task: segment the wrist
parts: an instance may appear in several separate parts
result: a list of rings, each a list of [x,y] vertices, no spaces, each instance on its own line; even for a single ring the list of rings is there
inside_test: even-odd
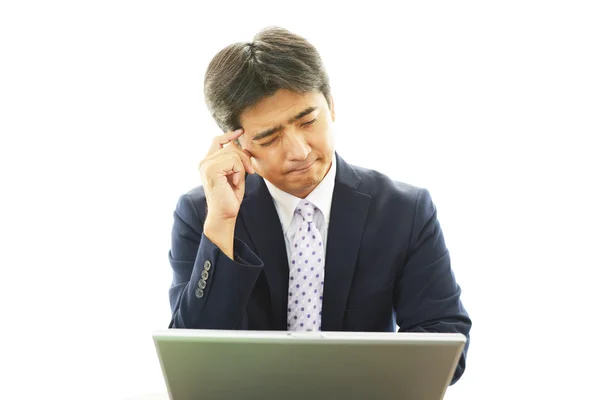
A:
[[[235,227],[235,219],[219,219],[208,216],[204,224],[204,235],[219,248],[224,253],[230,258],[234,259],[233,251],[233,247]]]
[[[227,233],[234,232],[235,228],[236,220],[238,218],[224,218],[219,216],[211,215],[209,212],[204,223],[204,227],[205,229],[209,228],[218,232]]]

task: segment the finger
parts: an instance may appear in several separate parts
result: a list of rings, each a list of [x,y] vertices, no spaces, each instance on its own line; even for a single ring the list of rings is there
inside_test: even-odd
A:
[[[232,177],[232,184],[236,187],[239,185],[242,178],[242,174],[239,172],[235,172]]]
[[[238,187],[242,183],[244,182],[245,174],[245,166],[242,160],[240,156],[239,158],[239,153],[235,153],[231,153],[234,163],[231,170],[228,174],[232,175],[231,176],[231,182],[234,187]]]
[[[246,171],[250,174],[254,174],[255,172],[253,166],[252,167],[251,157],[250,153],[246,150],[241,149],[241,147],[236,143],[232,141],[231,145],[236,151],[236,153],[240,155],[241,160],[244,165]]]
[[[243,129],[240,129],[233,131],[228,132],[222,135],[218,136],[214,138],[210,147],[208,151],[207,156],[223,148],[227,144],[240,137],[243,133]]]
[[[229,166],[222,170],[228,175],[237,175],[244,174],[246,169],[246,165],[244,163],[242,158],[238,152],[233,151],[228,153],[227,164]]]
[[[244,159],[248,156],[234,146],[231,146],[208,157],[200,163],[199,168],[202,175],[208,177],[223,176],[227,176],[229,181],[233,183],[233,174],[244,174],[248,169],[252,170],[252,167],[248,159]]]

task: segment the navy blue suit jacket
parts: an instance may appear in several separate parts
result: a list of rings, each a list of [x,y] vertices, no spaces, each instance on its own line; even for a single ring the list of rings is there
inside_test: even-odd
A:
[[[381,173],[348,164],[336,154],[337,166],[328,233],[322,313],[322,331],[394,331],[427,332],[446,332],[461,333],[469,337],[471,321],[460,300],[461,290],[451,269],[450,258],[436,214],[436,209],[427,190],[391,180]],[[203,235],[203,224],[206,214],[206,197],[201,186],[181,196],[176,207],[169,258],[173,272],[173,281],[169,293],[172,313],[171,328],[271,330],[286,330],[289,267],[283,233],[274,203],[262,177],[247,174],[245,194],[236,223],[233,261]],[[456,382],[464,372],[468,341],[452,381]]]

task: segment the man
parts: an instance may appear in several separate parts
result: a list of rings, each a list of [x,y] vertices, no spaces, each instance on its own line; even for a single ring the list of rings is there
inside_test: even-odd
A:
[[[434,205],[427,190],[391,180],[381,173],[347,164],[335,151],[332,128],[335,118],[334,103],[326,73],[317,50],[304,39],[281,28],[268,28],[257,34],[252,43],[235,43],[220,51],[210,63],[205,78],[205,98],[210,111],[224,134],[216,137],[199,167],[203,184],[180,197],[175,211],[169,260],[174,271],[170,295],[173,328],[272,330],[374,331],[455,332],[469,336],[471,322],[460,300],[461,291],[455,280]],[[464,371],[468,341],[452,381],[456,382]]]

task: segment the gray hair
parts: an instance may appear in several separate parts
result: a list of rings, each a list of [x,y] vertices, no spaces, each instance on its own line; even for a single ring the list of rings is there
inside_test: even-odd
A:
[[[304,38],[279,27],[268,27],[258,32],[250,43],[239,42],[229,45],[216,54],[209,64],[205,75],[204,86],[205,100],[210,113],[223,132],[241,128],[240,115],[246,108],[251,107],[265,97],[272,96],[278,89],[285,89],[298,93],[321,91],[331,109],[329,79],[318,51]]]

